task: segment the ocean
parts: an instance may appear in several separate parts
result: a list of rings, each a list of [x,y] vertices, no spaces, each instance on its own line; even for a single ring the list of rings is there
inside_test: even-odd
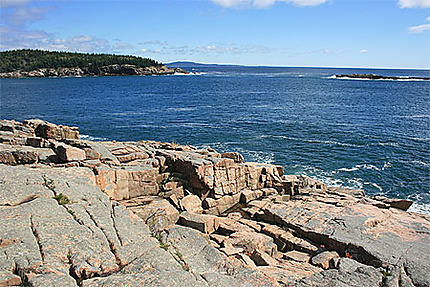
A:
[[[220,151],[240,151],[247,161],[255,161],[283,165],[286,174],[305,174],[322,180],[331,185],[363,188],[368,194],[415,200],[412,210],[430,214],[430,81],[352,80],[332,78],[336,74],[372,73],[390,76],[430,76],[430,70],[374,70],[352,69],[255,67],[187,67],[192,75],[61,78],[1,79],[0,118],[20,120],[38,118],[56,123],[79,126],[83,139],[132,141],[139,140],[150,140],[174,142],[202,147],[210,146]]]

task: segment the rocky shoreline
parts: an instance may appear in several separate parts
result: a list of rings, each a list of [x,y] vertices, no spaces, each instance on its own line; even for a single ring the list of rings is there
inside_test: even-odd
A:
[[[426,80],[430,81],[430,77],[422,77],[408,76],[404,77],[394,76],[385,76],[374,74],[343,74],[339,75],[335,75],[335,78],[344,79],[355,79],[376,80],[395,80],[399,81],[412,80]]]
[[[346,286],[430,286],[430,216],[407,212],[412,201],[366,196],[363,190],[332,187],[306,176],[284,175],[282,166],[245,162],[241,154],[235,152],[219,153],[210,148],[203,149],[175,144],[148,141],[130,142],[94,142],[80,139],[78,128],[58,125],[39,120],[16,121],[2,120],[0,124],[0,286]]]
[[[0,78],[17,78],[40,77],[77,77],[100,76],[114,76],[137,75],[161,75],[184,74],[188,74],[188,72],[180,68],[172,68],[164,66],[165,65],[147,67],[143,68],[128,64],[115,64],[98,68],[89,66],[90,67],[77,68],[42,68],[31,71],[17,71],[2,73],[0,73]]]

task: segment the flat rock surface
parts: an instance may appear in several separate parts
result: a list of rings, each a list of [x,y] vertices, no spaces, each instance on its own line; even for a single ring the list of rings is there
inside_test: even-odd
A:
[[[94,174],[88,168],[30,168],[21,166],[15,167],[0,165],[0,185],[1,195],[0,218],[0,230],[2,262],[0,266],[0,283],[12,276],[19,274],[23,282],[27,281],[34,286],[113,286],[138,286],[142,284],[146,286],[194,286],[196,279],[181,268],[180,264],[167,252],[159,247],[159,243],[150,234],[148,227],[138,218],[117,203],[112,201],[94,185]],[[62,205],[55,199],[60,193],[70,201]],[[137,278],[133,283],[127,278]],[[160,264],[164,264],[164,268],[158,268]],[[157,256],[147,256],[151,253]]]

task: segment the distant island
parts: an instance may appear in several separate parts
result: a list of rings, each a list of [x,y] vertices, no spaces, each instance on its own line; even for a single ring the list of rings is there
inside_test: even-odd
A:
[[[377,80],[430,80],[430,77],[423,77],[407,76],[403,77],[397,76],[385,76],[374,74],[343,74],[339,75],[335,75],[335,78],[346,79],[356,79]]]
[[[107,54],[94,54],[70,52],[47,51],[27,49],[0,52],[0,78],[7,78],[42,77],[73,77],[96,76],[139,75],[169,75],[177,73],[188,73],[180,68],[167,67],[161,63],[149,58],[145,58],[134,56],[130,56]]]

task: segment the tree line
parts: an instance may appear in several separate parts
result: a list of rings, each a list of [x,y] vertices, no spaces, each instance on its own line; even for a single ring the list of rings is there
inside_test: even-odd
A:
[[[162,64],[152,59],[134,56],[130,56],[107,54],[82,53],[72,52],[49,51],[29,49],[22,49],[20,50],[0,51],[0,72],[25,71],[30,71],[41,68],[58,68],[62,67],[67,68],[73,68],[77,67],[82,68],[88,67],[93,68],[97,68],[109,65],[118,64],[130,64],[140,67],[159,66]]]

